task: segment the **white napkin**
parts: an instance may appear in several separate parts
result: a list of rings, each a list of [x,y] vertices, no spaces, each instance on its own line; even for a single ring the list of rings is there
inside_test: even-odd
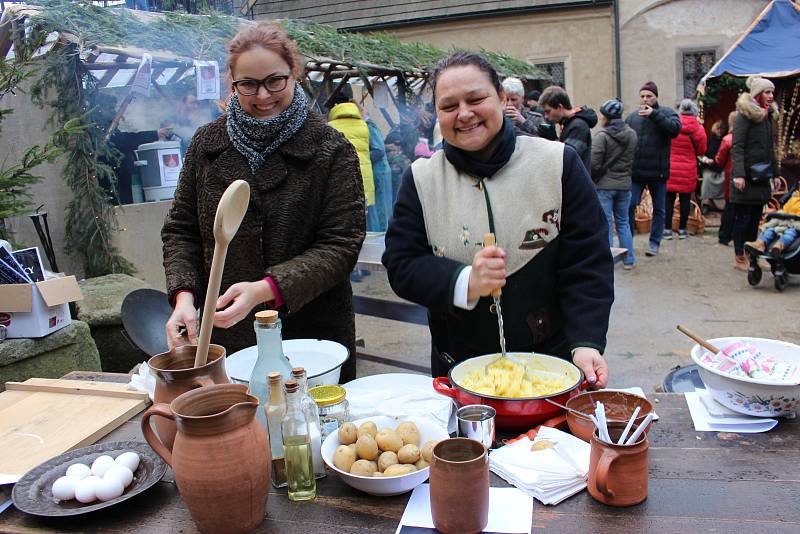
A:
[[[396,418],[410,417],[431,419],[443,428],[447,428],[449,433],[455,432],[457,428],[454,418],[451,422],[452,400],[437,393],[430,385],[422,386],[403,384],[396,388],[388,387],[377,390],[370,387],[360,387],[356,385],[346,385],[350,416],[353,420],[376,416],[386,416]]]
[[[127,385],[128,389],[130,389],[147,392],[151,400],[154,401],[154,396],[156,384],[156,379],[146,362],[139,363],[138,373],[131,376],[131,380]]]
[[[571,435],[553,428],[541,427],[533,442],[525,438],[490,452],[490,470],[522,491],[546,504],[555,505],[585,488],[588,475],[590,454],[590,445]],[[555,443],[555,448],[532,451],[530,446],[542,440],[547,440]]]
[[[726,415],[722,417],[710,414],[700,396],[712,395],[705,390],[697,390],[693,392],[685,392],[685,396],[694,425],[695,431],[708,431],[742,433],[759,433],[769,431],[777,425],[778,420],[770,418],[761,418],[740,414],[736,416]]]

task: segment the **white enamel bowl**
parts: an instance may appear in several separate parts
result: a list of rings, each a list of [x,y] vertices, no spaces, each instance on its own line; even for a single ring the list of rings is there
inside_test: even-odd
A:
[[[354,488],[369,494],[379,496],[391,496],[406,493],[427,480],[429,475],[429,467],[399,477],[369,477],[350,474],[337,468],[333,464],[333,456],[336,449],[340,444],[337,431],[328,436],[323,443],[321,450],[323,459],[329,468],[337,473],[345,483]],[[396,419],[384,416],[376,416],[352,421],[357,427],[368,421],[372,421],[376,424],[379,431],[384,428],[395,428],[404,421],[414,421],[420,433],[420,449],[428,440],[441,440],[448,439],[449,435],[445,429],[440,427],[430,420],[418,418],[400,418]]]
[[[308,377],[308,386],[313,387],[319,385],[335,385],[339,383],[340,372],[342,364],[347,360],[349,352],[346,347],[333,341],[313,339],[296,339],[282,341],[283,350],[293,367],[304,367]],[[257,346],[251,346],[228,356],[225,363],[228,376],[236,383],[248,384],[251,373],[257,358]]]
[[[691,357],[698,366],[700,376],[709,391],[717,402],[739,413],[747,415],[763,417],[792,416],[800,402],[800,383],[780,383],[770,380],[733,376],[715,369],[701,362],[700,359],[705,349],[695,344],[691,351]],[[728,337],[707,340],[716,347],[723,348],[734,341],[741,341],[752,344],[765,354],[772,356],[779,361],[800,365],[800,346],[786,342],[762,338],[740,337]]]

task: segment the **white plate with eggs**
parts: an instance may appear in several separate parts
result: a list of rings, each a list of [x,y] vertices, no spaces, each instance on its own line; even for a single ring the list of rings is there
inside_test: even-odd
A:
[[[145,443],[136,441],[123,441],[98,444],[64,453],[43,463],[27,472],[15,485],[12,494],[14,505],[21,511],[33,515],[51,517],[79,515],[114,505],[142,492],[151,487],[162,478],[168,465]]]

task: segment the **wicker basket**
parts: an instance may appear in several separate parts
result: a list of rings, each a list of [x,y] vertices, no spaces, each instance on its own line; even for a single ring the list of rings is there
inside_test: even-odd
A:
[[[635,218],[634,225],[638,234],[650,234],[652,223],[652,215],[653,211],[652,204],[652,200],[649,191],[645,190],[640,201],[635,210]]]
[[[699,205],[695,202],[691,201],[690,213],[687,222],[687,232],[692,235],[702,235],[705,231],[705,218]],[[677,232],[679,230],[680,216],[679,198],[677,198],[673,209],[672,230]]]

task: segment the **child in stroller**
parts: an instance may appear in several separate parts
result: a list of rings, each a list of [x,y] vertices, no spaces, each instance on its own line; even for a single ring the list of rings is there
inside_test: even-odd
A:
[[[745,249],[749,258],[748,282],[754,286],[760,283],[762,272],[757,259],[762,258],[768,262],[773,275],[775,288],[779,291],[783,291],[788,283],[789,275],[800,274],[800,192],[797,182],[792,188],[780,201],[782,209],[767,215],[761,234],[756,241],[745,243]]]

